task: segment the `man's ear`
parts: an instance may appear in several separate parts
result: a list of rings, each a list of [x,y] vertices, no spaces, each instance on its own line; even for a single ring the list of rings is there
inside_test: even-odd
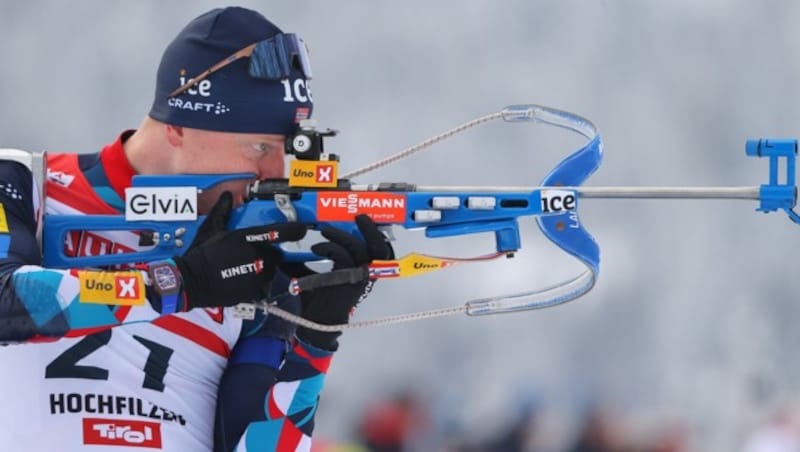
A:
[[[179,148],[183,145],[184,133],[183,127],[167,124],[165,125],[166,129],[165,132],[166,138],[170,145],[174,147]]]

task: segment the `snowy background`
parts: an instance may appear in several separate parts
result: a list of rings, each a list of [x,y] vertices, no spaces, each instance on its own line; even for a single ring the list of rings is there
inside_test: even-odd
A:
[[[339,2],[304,0],[291,2],[242,1],[283,27],[304,37],[313,52],[315,115],[321,126],[342,130],[325,148],[342,156],[344,171],[357,168],[468,120],[519,103],[537,103],[579,113],[597,123],[605,142],[605,163],[587,185],[758,185],[767,180],[767,164],[744,156],[747,137],[797,137],[800,90],[800,3],[788,1],[467,1]],[[597,402],[613,408],[631,431],[643,434],[675,424],[685,430],[692,451],[738,450],[748,434],[778,409],[798,410],[800,380],[798,288],[793,260],[800,249],[800,229],[781,214],[757,215],[753,201],[661,201],[585,200],[580,217],[602,247],[601,277],[595,289],[582,299],[552,310],[482,318],[456,317],[347,332],[330,372],[317,422],[318,437],[345,441],[366,402],[412,385],[424,395],[440,428],[477,434],[495,429],[528,404],[541,408],[551,445],[564,444],[583,409]],[[165,46],[188,20],[219,4],[214,2],[1,0],[0,5],[0,62],[0,145],[35,150],[91,152],[114,140],[121,130],[136,127],[151,105],[156,65]],[[418,156],[359,178],[359,182],[406,181],[424,184],[533,185],[581,141],[562,131],[539,126],[493,123],[465,133]],[[382,284],[357,314],[360,319],[462,303],[468,299],[543,286],[575,273],[581,267],[543,239],[532,221],[523,221],[523,249],[514,260],[465,266],[405,281]],[[490,237],[426,240],[419,232],[398,231],[397,251],[468,256],[493,250]]]

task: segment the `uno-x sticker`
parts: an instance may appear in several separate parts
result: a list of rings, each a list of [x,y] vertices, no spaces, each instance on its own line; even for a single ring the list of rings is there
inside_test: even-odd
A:
[[[140,272],[136,271],[106,272],[98,271],[79,271],[78,274],[80,287],[79,292],[79,302],[86,303],[113,305],[138,306],[143,305],[145,301],[145,286]]]
[[[375,260],[369,267],[370,273],[370,277],[375,278],[406,277],[418,275],[438,270],[455,264],[456,261],[413,253],[396,260],[388,261]]]
[[[338,183],[338,161],[319,161],[297,160],[290,161],[289,186],[308,187],[322,187],[327,188],[336,187]]]
[[[407,205],[406,195],[387,193],[364,192],[319,192],[317,196],[317,210],[318,220],[323,222],[352,221],[357,214],[368,214],[374,221],[384,223],[401,223],[405,221]]]

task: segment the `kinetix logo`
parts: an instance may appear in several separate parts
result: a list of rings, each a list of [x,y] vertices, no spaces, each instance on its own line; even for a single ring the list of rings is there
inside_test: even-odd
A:
[[[262,272],[264,267],[264,263],[262,259],[258,259],[253,262],[223,269],[220,272],[222,279],[227,279],[233,277],[246,275],[252,273],[258,274]]]

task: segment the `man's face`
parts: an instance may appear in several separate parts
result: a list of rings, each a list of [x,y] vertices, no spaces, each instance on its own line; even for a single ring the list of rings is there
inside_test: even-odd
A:
[[[266,178],[282,178],[284,174],[284,144],[285,136],[276,134],[258,134],[215,132],[187,128],[183,128],[183,135],[177,169],[178,173],[210,174],[251,173],[255,174],[254,178],[223,183],[201,194],[198,200],[199,213],[206,214],[224,190],[233,192],[234,206],[241,205],[245,199],[247,183]]]

